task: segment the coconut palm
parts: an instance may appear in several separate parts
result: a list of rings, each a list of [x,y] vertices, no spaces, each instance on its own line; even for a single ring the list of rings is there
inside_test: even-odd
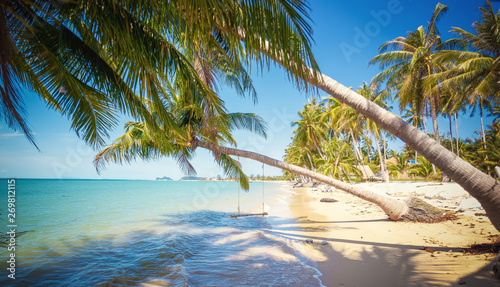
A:
[[[87,142],[95,146],[102,145],[109,129],[117,123],[117,113],[123,112],[141,120],[147,121],[152,128],[156,122],[148,117],[148,111],[141,98],[146,98],[156,102],[161,102],[167,93],[163,85],[174,77],[181,77],[195,90],[204,90],[199,96],[215,100],[214,92],[202,79],[211,75],[197,73],[190,60],[185,57],[185,50],[195,50],[200,46],[211,47],[206,53],[217,49],[237,66],[244,62],[246,66],[252,61],[260,67],[268,66],[273,59],[261,53],[265,41],[265,49],[275,55],[281,53],[290,64],[281,64],[294,80],[301,75],[301,71],[296,69],[297,65],[316,65],[310,49],[311,29],[308,20],[308,4],[304,1],[265,1],[205,0],[185,2],[173,1],[125,1],[117,0],[67,1],[19,1],[0,1],[0,33],[2,40],[0,44],[0,73],[2,77],[0,92],[2,97],[0,114],[11,128],[23,131],[33,144],[34,138],[24,116],[23,89],[34,90],[47,104],[69,118],[76,133]],[[308,85],[302,81],[298,85],[303,87]],[[168,123],[169,119],[164,117],[163,122]],[[259,19],[258,24],[250,19]],[[160,111],[157,115],[168,114]],[[156,108],[164,108],[157,103]]]
[[[409,33],[407,37],[399,37],[383,44],[379,49],[380,54],[370,60],[370,64],[378,64],[385,70],[375,76],[374,81],[379,82],[387,82],[387,88],[397,90],[396,96],[399,100],[400,108],[402,112],[406,106],[412,106],[416,112],[420,113],[422,108],[427,104],[430,106],[430,110],[436,142],[440,142],[437,118],[440,112],[441,106],[441,90],[428,88],[424,84],[424,80],[430,75],[441,72],[447,69],[446,63],[434,61],[434,58],[437,52],[441,50],[454,45],[456,41],[450,41],[442,42],[436,24],[448,9],[446,5],[438,3],[429,23],[425,29],[422,25],[415,31]]]
[[[292,127],[296,127],[292,133],[295,134],[294,138],[294,142],[301,146],[307,146],[312,150],[317,151],[321,153],[320,146],[321,142],[326,139],[326,125],[321,119],[323,107],[323,103],[320,102],[316,103],[316,98],[312,98],[310,102],[304,106],[303,110],[299,111],[299,120],[292,122]]]
[[[379,92],[379,85],[373,81],[369,86],[365,81],[362,86],[358,88],[357,93],[378,105],[388,110],[389,106],[385,102],[385,100],[390,98],[389,92],[385,90]],[[383,156],[380,147],[379,143],[381,140],[381,131],[378,125],[373,121],[363,116],[361,120],[365,121],[365,128],[368,133],[373,135],[375,139],[375,143],[380,162],[380,170],[383,178],[385,182],[388,182],[389,178],[387,174],[387,169],[385,161],[385,156]],[[386,143],[381,143],[384,145]]]
[[[359,147],[359,142],[365,127],[365,122],[363,116],[347,105],[344,104],[331,97],[326,97],[323,101],[329,102],[325,112],[322,116],[321,120],[329,123],[330,127],[334,135],[343,134],[350,138],[351,140],[354,159],[359,166],[363,166],[364,158]]]
[[[325,158],[319,158],[315,161],[318,166],[318,172],[324,175],[343,180],[350,181],[350,175],[355,175],[359,176],[361,173],[355,166],[353,151],[350,144],[346,138],[338,138],[334,137],[322,143],[325,154]]]
[[[392,158],[396,159],[396,163],[392,163],[388,164],[388,169],[390,174],[394,176],[404,175],[404,177],[407,173],[409,166],[408,159],[408,155],[405,153],[398,153],[394,151],[391,158]]]
[[[148,123],[134,122],[127,122],[125,134],[117,139],[110,145],[97,154],[94,162],[99,171],[108,163],[127,163],[140,159],[149,160],[161,157],[173,157],[188,171],[192,171],[189,161],[196,148],[203,148],[212,151],[215,161],[223,168],[226,175],[239,179],[243,188],[248,188],[248,182],[238,162],[229,156],[231,155],[256,160],[268,165],[277,167],[289,172],[326,183],[347,192],[378,205],[394,220],[432,221],[437,218],[430,216],[412,208],[413,201],[401,201],[360,188],[298,166],[279,161],[260,154],[220,145],[218,144],[234,144],[230,135],[235,128],[242,127],[261,134],[265,136],[265,130],[260,119],[254,115],[234,113],[222,115],[214,122],[221,133],[216,142],[212,142],[206,134],[211,128],[205,129],[201,123],[205,117],[201,114],[194,116],[190,106],[183,107],[181,100],[179,104],[164,106],[171,114],[172,118],[178,120],[178,126],[190,133],[180,134],[169,128],[162,130],[148,128]],[[449,214],[442,215],[442,210],[439,215],[443,220],[449,218]],[[177,102],[184,93],[180,93],[178,97],[174,97]],[[421,208],[422,201],[416,204]]]
[[[495,227],[500,231],[500,198],[493,195],[500,193],[500,185],[497,184],[495,179],[479,170],[469,163],[461,159],[412,125],[407,123],[398,116],[382,108],[324,74],[315,72],[314,70],[307,67],[301,67],[305,72],[304,80],[317,87],[341,102],[351,107],[366,117],[372,120],[383,129],[391,133],[402,140],[440,169],[456,182],[460,184],[463,188],[479,201]],[[280,56],[273,56],[264,50],[263,52],[274,58],[277,63],[284,62]],[[233,154],[244,154],[231,150],[225,150]],[[308,74],[316,76],[317,77],[308,76]],[[277,162],[275,166],[280,166]]]
[[[481,19],[472,24],[475,34],[470,33],[463,29],[455,27],[451,31],[459,36],[459,38],[468,49],[452,50],[443,50],[436,56],[436,61],[443,62],[452,62],[455,64],[454,68],[440,73],[433,78],[439,79],[442,87],[462,87],[463,92],[461,101],[466,102],[475,108],[476,106],[480,111],[480,115],[483,145],[485,145],[485,133],[483,119],[483,110],[487,104],[500,99],[500,64],[498,63],[500,59],[500,32],[498,28],[500,25],[500,11],[495,13],[490,1],[488,0],[485,6],[479,8],[481,12]]]
[[[304,1],[271,1],[252,6],[255,2],[239,1],[226,1],[223,6],[220,1],[187,1],[180,5],[175,1],[168,2],[169,6],[139,5],[134,1],[115,1],[110,9],[103,9],[102,3],[89,3],[89,13],[85,12],[85,23],[96,29],[100,27],[102,33],[108,35],[108,44],[114,43],[113,33],[130,29],[133,25],[129,18],[122,21],[108,21],[121,25],[122,30],[114,31],[113,25],[100,25],[95,16],[99,16],[108,23],[107,14],[121,7],[128,7],[136,12],[135,21],[147,19],[152,27],[181,33],[187,43],[193,38],[212,36],[217,39],[223,39],[232,55],[242,56],[249,60],[255,58],[257,63],[269,64],[275,62],[286,70],[299,86],[304,87],[316,86],[373,120],[383,128],[397,136],[410,145],[448,174],[481,202],[493,224],[500,229],[500,199],[494,198],[492,194],[500,192],[494,179],[482,173],[467,163],[458,159],[424,134],[394,115],[379,107],[325,75],[318,73],[309,48],[310,30],[307,20],[307,6]],[[108,45],[126,60],[126,54],[135,54],[140,63],[155,57],[155,62],[163,69],[171,68],[175,71],[182,63],[182,57],[176,58],[171,55],[180,55],[166,42],[155,47],[161,47],[160,52],[168,51],[168,61],[157,62],[154,53],[139,53],[147,48],[142,43],[150,43],[142,39],[134,41],[138,49],[129,49],[131,44],[126,43],[124,49],[117,45]],[[20,122],[16,117],[20,99],[11,93],[8,97],[3,97],[2,105],[6,108],[2,116],[13,119],[11,127]],[[2,72],[14,70],[13,76],[20,77],[14,62],[8,58],[2,58]],[[14,34],[11,38],[17,41],[16,30],[7,30],[6,21],[1,20],[2,39],[8,39],[4,35]],[[2,41],[2,55],[12,55],[13,42]],[[108,48],[104,50],[96,38],[91,46],[100,53],[106,53]],[[34,21],[18,21],[16,25],[30,32],[34,29],[25,28],[25,22],[28,26]],[[207,143],[206,147],[230,154],[235,152],[231,150],[219,149]],[[157,31],[144,28],[132,29],[136,34],[145,31]],[[36,83],[37,75],[29,74],[26,81],[32,80]],[[263,25],[256,25],[251,16],[257,16]],[[3,81],[4,87],[11,87],[15,81]],[[60,82],[48,77],[55,87],[60,87]],[[131,78],[136,85],[145,79]],[[185,74],[200,79],[193,72]],[[152,119],[145,117],[151,125],[155,123]],[[37,1],[38,7],[42,7],[43,1]],[[11,4],[13,0],[0,5]],[[152,32],[147,35],[159,36]],[[1,9],[5,19],[5,9]],[[136,40],[130,35],[128,40]],[[94,67],[94,65],[81,65],[87,67]],[[90,38],[93,34],[83,35]],[[156,13],[161,10],[168,13]],[[67,13],[68,18],[74,13]],[[53,64],[49,67],[59,67]],[[155,107],[161,109],[161,104]],[[129,65],[132,70],[136,68]],[[85,45],[75,45],[81,47]]]
[[[475,102],[481,99],[485,100],[491,97],[500,98],[500,64],[498,63],[500,55],[500,32],[498,28],[500,25],[500,10],[495,14],[490,0],[487,0],[485,7],[480,7],[481,15],[480,21],[474,22],[472,26],[475,31],[475,35],[460,28],[454,28],[450,31],[457,34],[464,43],[469,46],[469,50],[442,50],[437,54],[436,61],[443,62],[452,61],[456,64],[454,68],[448,71],[443,71],[438,77],[442,82],[442,86],[462,86],[465,90],[465,94]]]

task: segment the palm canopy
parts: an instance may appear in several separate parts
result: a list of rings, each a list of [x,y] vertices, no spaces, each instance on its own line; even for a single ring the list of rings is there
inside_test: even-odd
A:
[[[446,70],[447,68],[445,64],[435,61],[434,58],[437,52],[448,47],[454,47],[460,43],[455,40],[442,41],[436,25],[439,20],[447,11],[447,6],[442,4],[438,4],[435,9],[430,21],[427,27],[419,26],[416,31],[411,32],[405,37],[399,37],[395,39],[384,43],[379,49],[379,54],[369,61],[370,65],[377,64],[384,70],[375,76],[373,81],[379,83],[386,82],[388,89],[397,91],[395,96],[399,98],[400,110],[403,111],[405,107],[413,105],[421,111],[425,103],[430,102],[432,107],[438,104],[436,100],[437,95],[424,86],[424,79],[430,75]]]
[[[35,142],[24,116],[23,90],[34,90],[50,107],[56,109],[71,119],[73,129],[86,141],[94,146],[103,146],[109,128],[116,124],[117,112],[123,112],[145,122],[153,129],[157,123],[142,98],[154,101],[158,116],[164,116],[162,123],[172,124],[164,105],[159,104],[169,97],[168,84],[174,78],[182,78],[186,89],[193,89],[193,93],[206,99],[206,102],[214,102],[217,98],[208,78],[216,75],[201,73],[196,67],[196,62],[186,56],[198,51],[199,57],[218,49],[218,55],[235,68],[255,63],[262,68],[274,62],[262,50],[285,59],[282,65],[300,87],[309,87],[300,77],[306,72],[298,67],[308,66],[317,67],[311,52],[311,32],[308,3],[302,0],[257,1],[217,0],[175,1],[110,0],[68,1],[34,1],[21,0],[0,2],[0,34],[5,41],[0,42],[0,74],[2,81],[0,88],[2,110],[0,114],[11,128],[22,130],[31,142]],[[248,82],[241,73],[236,73],[235,81]],[[250,86],[239,85],[244,91],[252,93]],[[205,47],[202,52],[198,47]]]
[[[151,115],[157,122],[157,126],[153,129],[148,123],[130,121],[125,124],[125,134],[114,140],[112,144],[105,148],[95,156],[94,163],[98,172],[110,163],[129,163],[138,159],[147,160],[153,160],[163,157],[169,157],[175,159],[184,173],[192,175],[196,173],[190,161],[194,155],[196,147],[193,143],[196,138],[219,145],[224,144],[237,145],[231,134],[235,129],[245,129],[256,133],[262,136],[266,136],[266,127],[261,118],[253,113],[225,113],[225,109],[222,113],[212,114],[213,120],[209,127],[203,124],[206,119],[203,108],[187,99],[185,94],[172,95],[170,102],[164,104],[163,110],[167,111],[172,120],[170,126],[166,126],[155,113],[154,103],[147,100]],[[227,176],[239,178],[241,186],[245,189],[249,188],[248,179],[241,169],[240,164],[229,156],[213,151],[215,161],[221,166]],[[214,140],[212,132],[214,128],[219,132]]]
[[[434,82],[438,82],[445,87],[461,87],[464,91],[460,99],[474,105],[478,99],[488,99],[499,100],[500,94],[500,9],[496,14],[494,11],[490,1],[488,0],[485,7],[480,7],[481,15],[480,21],[473,24],[475,35],[460,28],[455,27],[450,31],[459,36],[455,41],[462,41],[462,49],[449,49],[440,51],[436,57],[436,61],[441,62],[452,62],[454,65],[452,69],[438,74],[433,77]]]
[[[321,118],[323,110],[323,103],[319,102],[319,103],[316,102],[316,98],[312,98],[312,100],[307,104],[305,106],[303,110],[299,111],[299,120],[292,122],[292,127],[296,127],[292,132],[295,136],[295,141],[301,146],[306,146],[313,150],[318,150],[322,141],[325,140],[327,135],[326,124]]]

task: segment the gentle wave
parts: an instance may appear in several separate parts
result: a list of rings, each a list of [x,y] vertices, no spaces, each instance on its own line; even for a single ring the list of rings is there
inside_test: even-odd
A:
[[[183,182],[85,181],[21,181],[18,185],[19,216],[19,226],[26,230],[34,230],[18,238],[17,256],[18,260],[16,280],[0,278],[1,286],[91,286],[322,286],[318,271],[307,264],[305,259],[289,239],[284,239],[271,233],[274,218],[254,217],[232,219],[230,210],[234,211],[237,198],[235,183],[218,184],[214,183]],[[278,184],[265,184],[269,202],[265,208],[285,208],[287,196]],[[248,193],[240,196],[246,209],[254,212],[260,208],[259,195]],[[204,197],[210,203],[204,204],[192,199]],[[7,252],[3,249],[1,258],[7,258]],[[253,185],[260,193],[261,185]]]

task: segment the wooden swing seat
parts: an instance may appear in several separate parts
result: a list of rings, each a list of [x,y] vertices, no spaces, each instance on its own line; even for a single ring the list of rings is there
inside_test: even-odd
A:
[[[241,215],[236,214],[232,214],[231,217],[232,218],[244,217],[253,216],[266,216],[269,214],[266,212],[262,213],[258,213],[248,214],[239,214]]]

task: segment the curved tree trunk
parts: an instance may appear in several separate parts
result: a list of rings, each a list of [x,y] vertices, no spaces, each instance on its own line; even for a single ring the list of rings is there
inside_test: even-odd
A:
[[[467,162],[451,152],[429,137],[417,128],[407,123],[402,119],[396,115],[384,109],[350,89],[327,76],[306,66],[296,68],[303,71],[297,74],[296,75],[306,81],[329,94],[341,102],[347,104],[361,114],[375,122],[378,125],[402,140],[439,168],[452,179],[464,188],[468,193],[479,201],[495,228],[500,231],[500,183],[492,177],[482,172]],[[281,54],[268,53],[268,43],[263,40],[261,51],[277,63],[282,65],[284,58]],[[241,31],[242,38],[244,38],[244,31]]]
[[[411,198],[407,201],[398,200],[387,196],[378,194],[355,185],[351,185],[324,175],[314,172],[310,170],[268,157],[264,155],[253,152],[216,145],[208,142],[201,141],[194,137],[192,143],[192,147],[200,147],[211,151],[217,153],[236,156],[251,159],[272,166],[312,179],[322,182],[378,205],[393,221],[406,220],[426,222],[433,222],[456,218],[452,213],[443,213],[443,211],[415,198]]]
[[[304,79],[311,83],[334,97],[340,101],[350,106],[363,115],[372,120],[381,127],[398,137],[434,164],[452,179],[460,185],[471,195],[479,201],[496,229],[500,231],[500,183],[492,177],[482,172],[467,162],[445,148],[421,131],[394,114],[385,110],[379,106],[327,76],[319,73],[319,81],[315,81],[311,79]],[[311,74],[316,73],[312,69],[308,68]]]

